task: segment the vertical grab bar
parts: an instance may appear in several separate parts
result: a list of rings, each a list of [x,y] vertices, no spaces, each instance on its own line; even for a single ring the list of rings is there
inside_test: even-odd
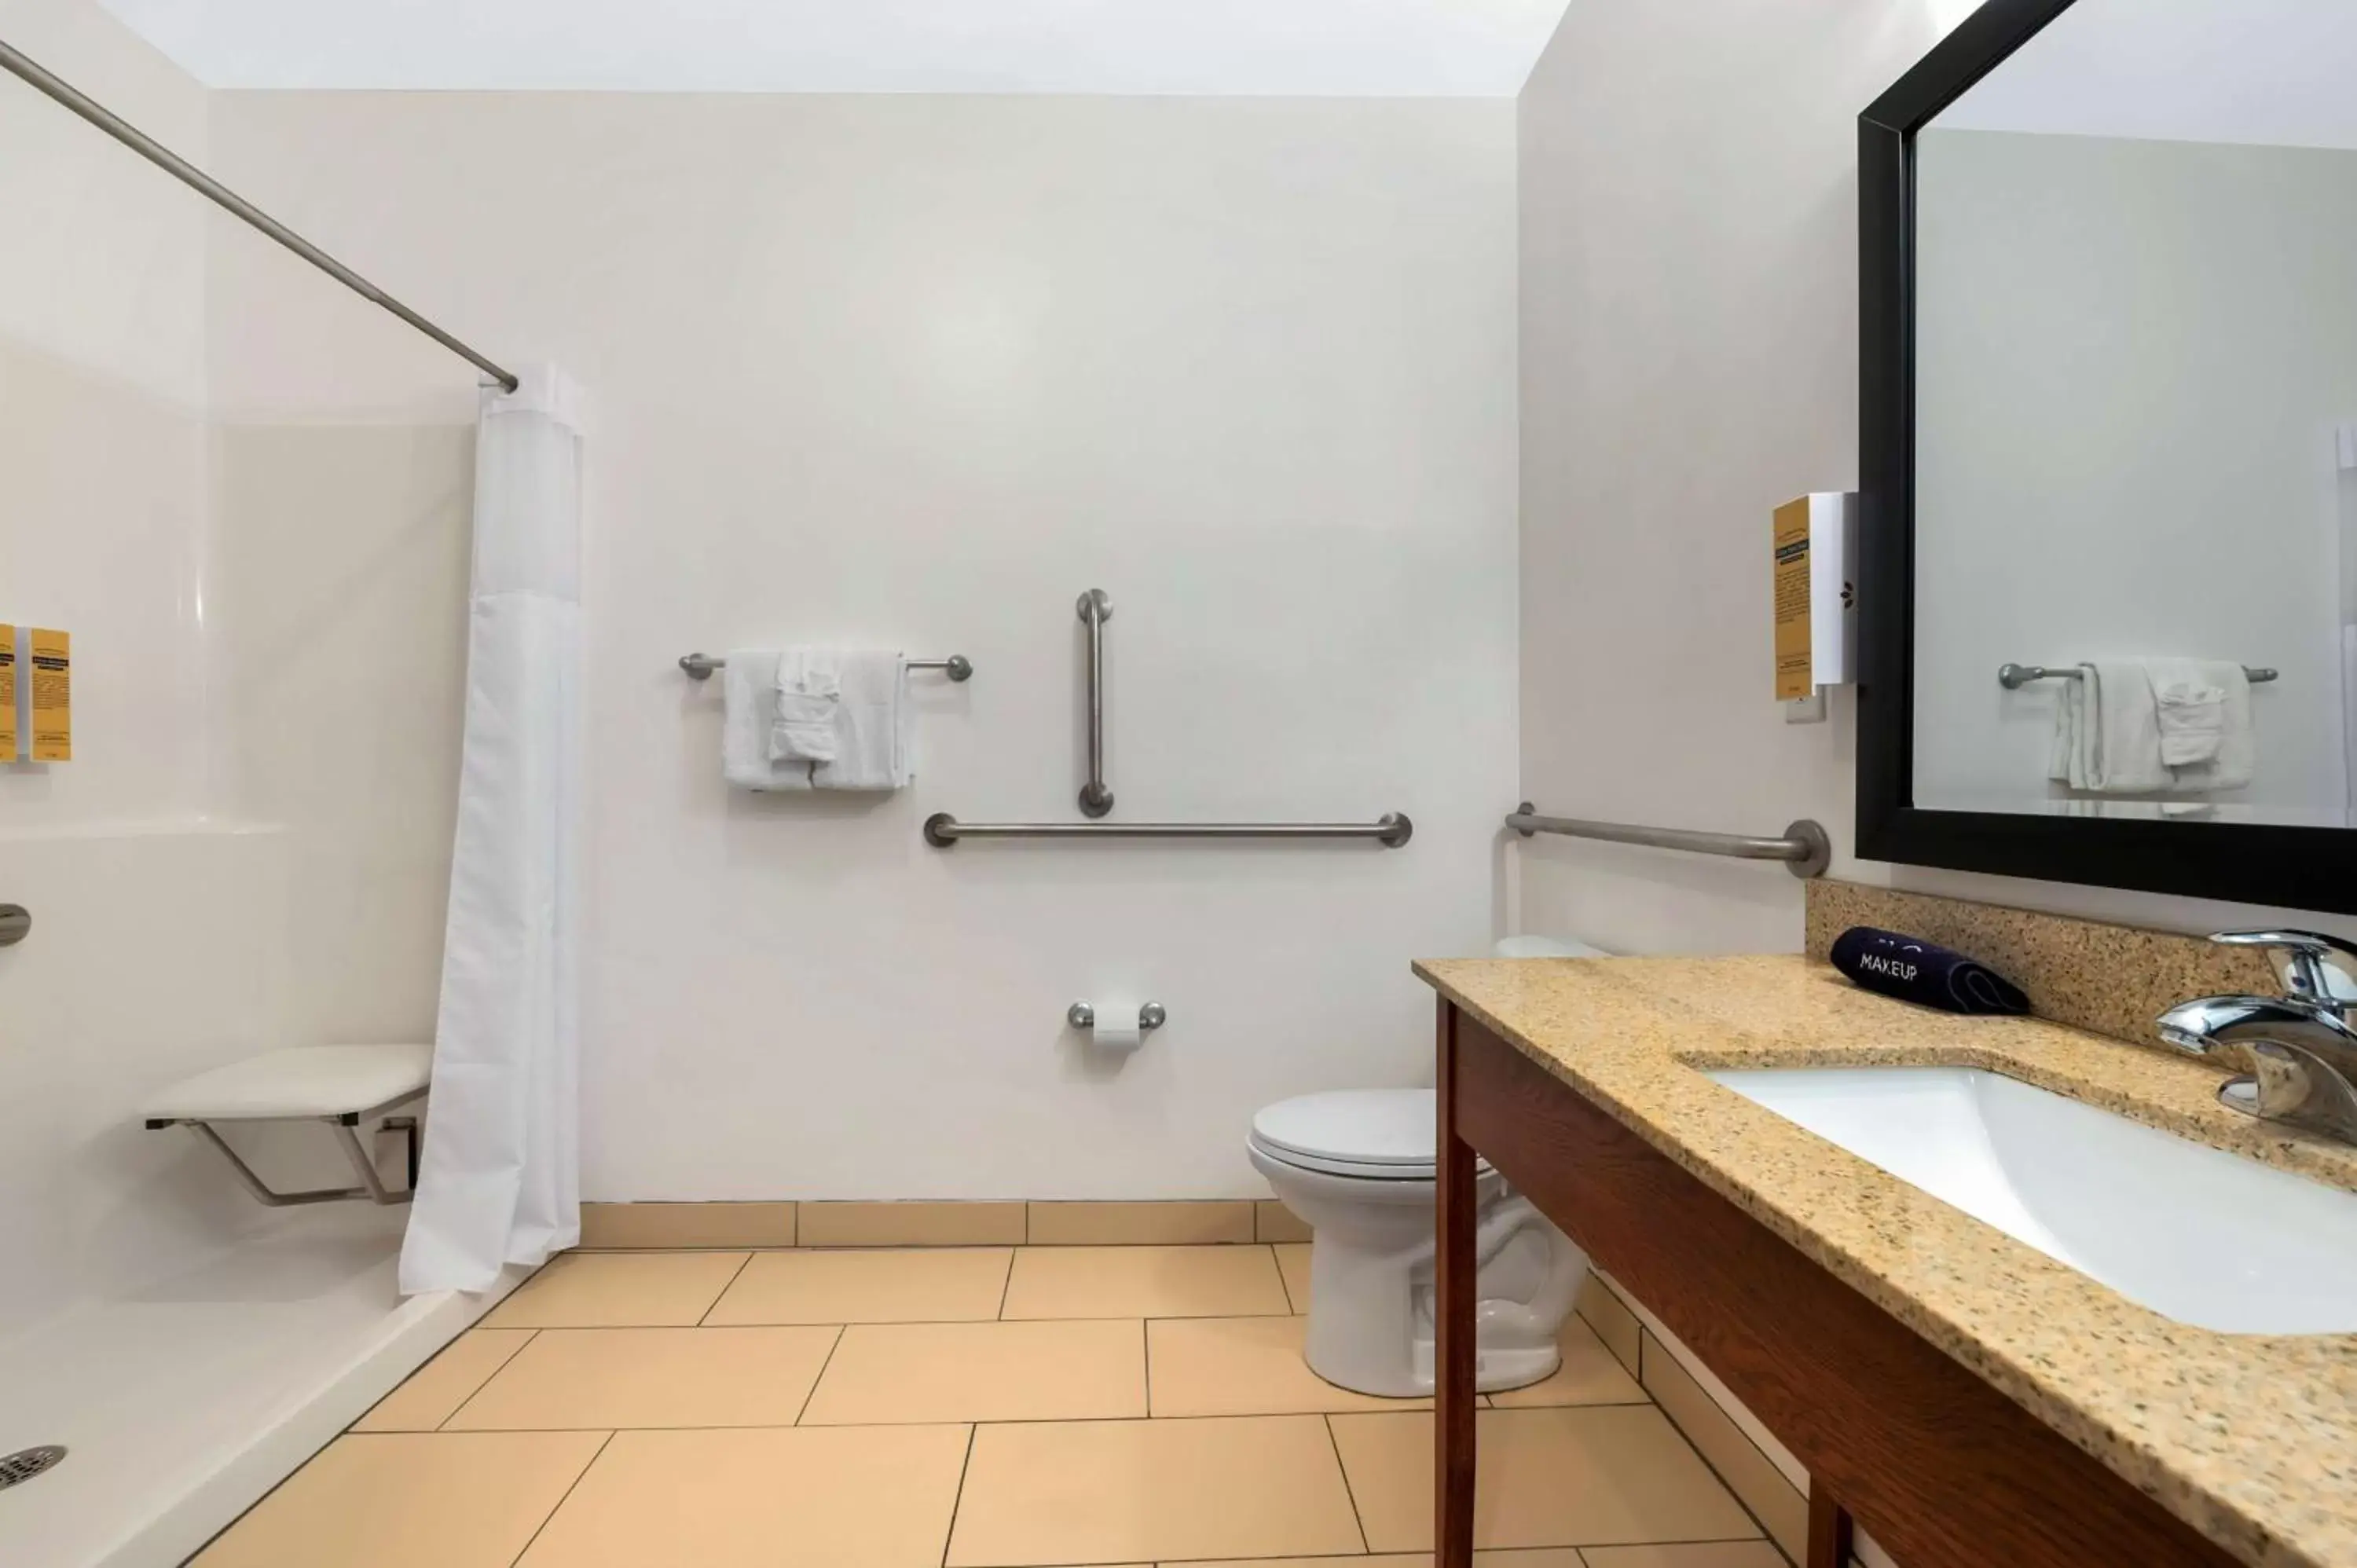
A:
[[[1092,588],[1082,594],[1075,607],[1079,618],[1086,628],[1087,646],[1086,659],[1089,779],[1080,791],[1077,801],[1084,816],[1102,819],[1112,810],[1114,797],[1104,780],[1103,628],[1112,613],[1111,600],[1103,590]]]

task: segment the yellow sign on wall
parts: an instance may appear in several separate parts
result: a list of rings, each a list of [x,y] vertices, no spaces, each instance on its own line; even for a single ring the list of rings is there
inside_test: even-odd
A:
[[[70,761],[72,756],[71,735],[70,637],[65,631],[34,628],[28,633],[29,668],[25,676],[30,682],[30,757],[37,762]]]
[[[1774,678],[1776,697],[1780,702],[1809,698],[1815,690],[1812,639],[1811,498],[1805,496],[1777,508],[1773,514]]]
[[[17,682],[16,628],[0,622],[0,762],[15,761],[20,756],[21,745],[17,718]]]

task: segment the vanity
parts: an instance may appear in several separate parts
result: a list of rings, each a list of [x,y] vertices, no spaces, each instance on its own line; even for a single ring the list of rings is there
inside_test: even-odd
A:
[[[2330,1222],[2357,1227],[2357,1150],[2281,1132],[2218,1103],[2215,1069],[2039,1019],[1964,1018],[1861,993],[1824,963],[1778,957],[1428,961],[1416,972],[1439,993],[1438,1568],[1470,1568],[1477,1446],[1471,1337],[1474,1156],[1485,1157],[1687,1345],[1806,1466],[1813,1479],[1808,1568],[1846,1565],[1852,1519],[1907,1568],[2337,1564],[2357,1561],[2357,1299],[2338,1285],[2268,1275],[2307,1255],[2324,1272],[2347,1270],[2330,1238],[2215,1254],[2170,1219],[2187,1195],[2156,1187],[2137,1234],[2133,1210],[2048,1208],[2051,1246],[2127,1283],[2106,1283],[1847,1149],[1751,1097],[1761,1076],[1936,1072],[1927,1127],[1973,1095],[1971,1073],[1987,1073],[2136,1140],[2157,1136],[2162,1182],[2171,1155],[2222,1158],[2311,1196]],[[2075,1180],[2071,1150],[2105,1167],[2144,1158],[2046,1122],[2042,1101],[1990,1107],[1980,1137],[1996,1143],[2018,1179],[2050,1144],[2060,1184]],[[2203,1327],[2171,1312],[2236,1324]],[[1857,1120],[1887,1126],[1889,1105]]]

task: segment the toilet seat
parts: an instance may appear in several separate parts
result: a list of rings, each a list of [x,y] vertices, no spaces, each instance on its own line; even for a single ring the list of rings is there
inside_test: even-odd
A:
[[[1405,1089],[1337,1091],[1297,1097],[1264,1108],[1254,1118],[1248,1144],[1272,1160],[1296,1168],[1361,1180],[1431,1182],[1436,1180],[1437,1094],[1433,1090]],[[1488,1162],[1476,1160],[1480,1170],[1488,1171]]]

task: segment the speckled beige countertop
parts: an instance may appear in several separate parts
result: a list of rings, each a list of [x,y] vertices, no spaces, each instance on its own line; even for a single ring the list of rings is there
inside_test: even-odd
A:
[[[2202,1063],[2032,1019],[1963,1018],[1859,992],[1827,966],[1782,957],[1427,961],[1415,971],[1439,991],[1682,1165],[2244,1562],[2265,1568],[2357,1565],[2357,1337],[2238,1337],[2162,1317],[1757,1105],[1695,1069],[1746,1066],[1928,1064],[1981,1067],[2093,1102],[2157,1126],[2357,1190],[2357,1151],[2264,1126],[2216,1104],[2219,1072]]]

